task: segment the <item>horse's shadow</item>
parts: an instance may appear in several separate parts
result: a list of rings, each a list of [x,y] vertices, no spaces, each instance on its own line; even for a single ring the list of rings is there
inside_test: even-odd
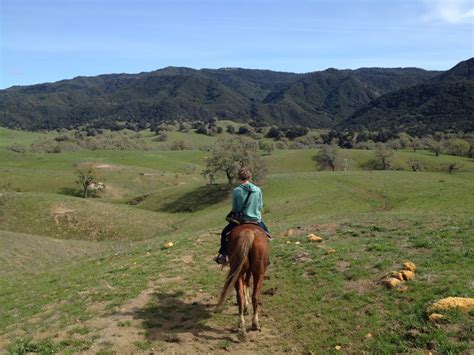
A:
[[[193,212],[201,210],[225,200],[230,196],[229,186],[221,184],[219,185],[207,185],[199,187],[182,195],[173,201],[169,201],[160,208],[162,212],[180,213],[183,212]]]
[[[213,304],[196,301],[186,301],[183,292],[167,293],[161,293],[155,292],[148,303],[145,307],[136,311],[134,317],[143,320],[142,325],[145,330],[145,336],[149,341],[181,342],[180,334],[189,333],[198,338],[209,340],[213,340],[234,342],[235,340],[230,337],[229,333],[207,325],[206,321],[212,317]]]

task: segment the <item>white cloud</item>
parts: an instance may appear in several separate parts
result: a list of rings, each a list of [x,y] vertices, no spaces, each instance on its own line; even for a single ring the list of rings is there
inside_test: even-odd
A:
[[[427,14],[425,16],[425,20],[431,20],[440,21],[452,24],[456,24],[469,23],[474,24],[474,0],[423,0],[428,10]]]

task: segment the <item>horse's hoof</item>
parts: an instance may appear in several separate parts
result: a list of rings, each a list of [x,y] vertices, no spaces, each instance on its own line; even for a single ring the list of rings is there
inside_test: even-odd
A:
[[[260,326],[256,324],[252,324],[252,326],[251,330],[254,331],[261,331],[261,327]]]
[[[249,313],[250,313],[248,309],[245,309],[244,311],[244,315],[249,315]]]
[[[217,306],[214,311],[216,313],[222,313],[223,311],[223,306]]]

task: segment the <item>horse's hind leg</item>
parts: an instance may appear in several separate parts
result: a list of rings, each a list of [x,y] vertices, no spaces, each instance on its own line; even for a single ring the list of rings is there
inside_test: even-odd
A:
[[[246,329],[244,315],[245,292],[244,287],[244,283],[243,276],[242,276],[238,278],[238,279],[235,286],[236,291],[239,310],[239,325],[238,323],[239,329],[239,338],[243,341],[247,340],[246,339]]]
[[[248,315],[249,314],[250,298],[250,293],[249,289],[250,283],[251,273],[250,271],[245,275],[244,288],[244,294],[245,298],[244,309],[244,315]]]
[[[261,330],[259,323],[258,313],[259,307],[259,301],[261,289],[263,284],[264,274],[265,270],[259,270],[253,273],[254,280],[254,283],[252,299],[253,309],[252,330]]]

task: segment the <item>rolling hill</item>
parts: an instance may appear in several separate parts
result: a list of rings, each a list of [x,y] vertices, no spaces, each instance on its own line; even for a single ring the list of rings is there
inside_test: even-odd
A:
[[[239,342],[233,330],[236,319],[236,307],[230,299],[223,314],[213,312],[225,275],[213,261],[230,201],[229,192],[220,185],[207,185],[200,173],[204,167],[207,153],[201,150],[148,152],[88,150],[52,154],[11,152],[0,147],[0,181],[13,183],[14,193],[0,213],[0,353],[180,353],[300,352],[333,353],[336,348],[349,353],[415,353],[431,349],[434,343],[439,353],[466,353],[473,347],[470,341],[472,314],[449,312],[442,323],[431,323],[426,312],[427,307],[437,299],[453,296],[472,296],[473,200],[469,192],[474,186],[474,163],[468,158],[434,154],[427,151],[396,151],[394,159],[396,171],[363,171],[364,163],[373,158],[373,151],[352,149],[340,151],[348,161],[348,171],[315,171],[314,156],[318,150],[302,149],[280,149],[261,158],[268,164],[269,175],[262,187],[265,198],[264,216],[274,235],[271,245],[271,263],[263,287],[262,332],[249,332],[249,342]],[[74,163],[92,163],[104,175],[107,186],[117,193],[86,199],[71,196],[67,191],[74,188]],[[405,259],[417,264],[416,278],[405,283],[404,288],[386,289],[377,281],[401,267]],[[4,130],[3,135],[18,141],[44,138],[45,134]],[[436,168],[447,161],[464,164],[463,171],[451,175]],[[426,170],[412,173],[406,163],[412,158],[422,162]],[[306,238],[310,232],[324,239],[321,243],[312,243]],[[164,242],[174,242],[174,247],[164,248]]]

